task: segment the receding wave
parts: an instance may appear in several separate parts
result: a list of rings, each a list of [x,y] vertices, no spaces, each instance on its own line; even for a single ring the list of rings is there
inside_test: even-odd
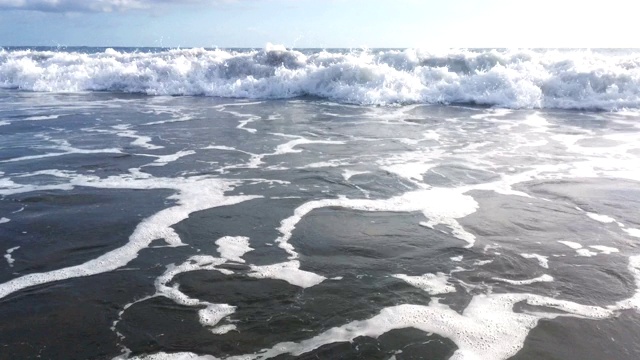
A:
[[[42,92],[67,92],[104,91],[139,93],[151,95],[193,95],[221,97],[278,99],[305,96],[321,97],[339,102],[369,105],[414,104],[446,104],[467,103],[512,108],[546,108],[612,110],[640,108],[640,50],[449,50],[437,52],[416,49],[396,50],[288,50],[281,46],[268,45],[263,50],[179,49],[142,52],[124,49],[76,50],[0,49],[0,88]]]

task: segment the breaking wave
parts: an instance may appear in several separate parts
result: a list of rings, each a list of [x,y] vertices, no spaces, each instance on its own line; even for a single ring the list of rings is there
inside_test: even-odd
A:
[[[133,49],[92,48],[70,49],[0,49],[0,88],[42,92],[74,92],[97,91],[138,93],[152,95],[193,95],[221,97],[278,99],[305,96],[319,97],[339,102],[369,105],[417,104],[476,104],[512,108],[546,108],[612,110],[640,108],[640,50],[449,50],[437,52],[417,49],[393,50],[293,50],[269,44],[262,50],[184,49],[153,49],[144,52]]]

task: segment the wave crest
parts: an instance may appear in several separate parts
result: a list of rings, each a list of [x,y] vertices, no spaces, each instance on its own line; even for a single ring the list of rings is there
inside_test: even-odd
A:
[[[0,49],[0,88],[48,92],[106,91],[140,93],[151,95],[197,95],[242,98],[288,98],[309,95],[347,103],[378,105],[417,103],[469,103],[512,108],[555,108],[616,110],[626,108],[640,108],[640,50],[453,50],[434,52],[416,49],[396,50],[292,50],[269,44],[263,50],[180,49],[137,52],[130,49],[115,49],[67,51]]]

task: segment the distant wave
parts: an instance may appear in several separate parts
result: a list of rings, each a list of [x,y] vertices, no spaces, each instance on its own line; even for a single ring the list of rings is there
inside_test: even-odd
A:
[[[139,93],[151,95],[195,95],[220,97],[277,99],[304,96],[315,96],[339,102],[370,105],[410,104],[414,103],[445,104],[467,103],[512,108],[550,108],[604,110],[640,109],[640,50],[449,50],[437,52],[416,49],[396,50],[288,50],[281,46],[268,45],[263,50],[180,49],[139,52],[120,49],[58,50],[0,49],[0,88],[42,92],[62,92],[105,91]]]

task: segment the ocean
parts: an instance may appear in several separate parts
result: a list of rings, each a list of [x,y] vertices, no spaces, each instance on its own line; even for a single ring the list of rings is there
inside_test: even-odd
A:
[[[0,359],[232,359],[483,359],[636,360],[640,354],[640,49],[455,49],[432,51],[413,49],[292,49],[270,44],[263,49],[62,48],[0,48],[0,255]]]

